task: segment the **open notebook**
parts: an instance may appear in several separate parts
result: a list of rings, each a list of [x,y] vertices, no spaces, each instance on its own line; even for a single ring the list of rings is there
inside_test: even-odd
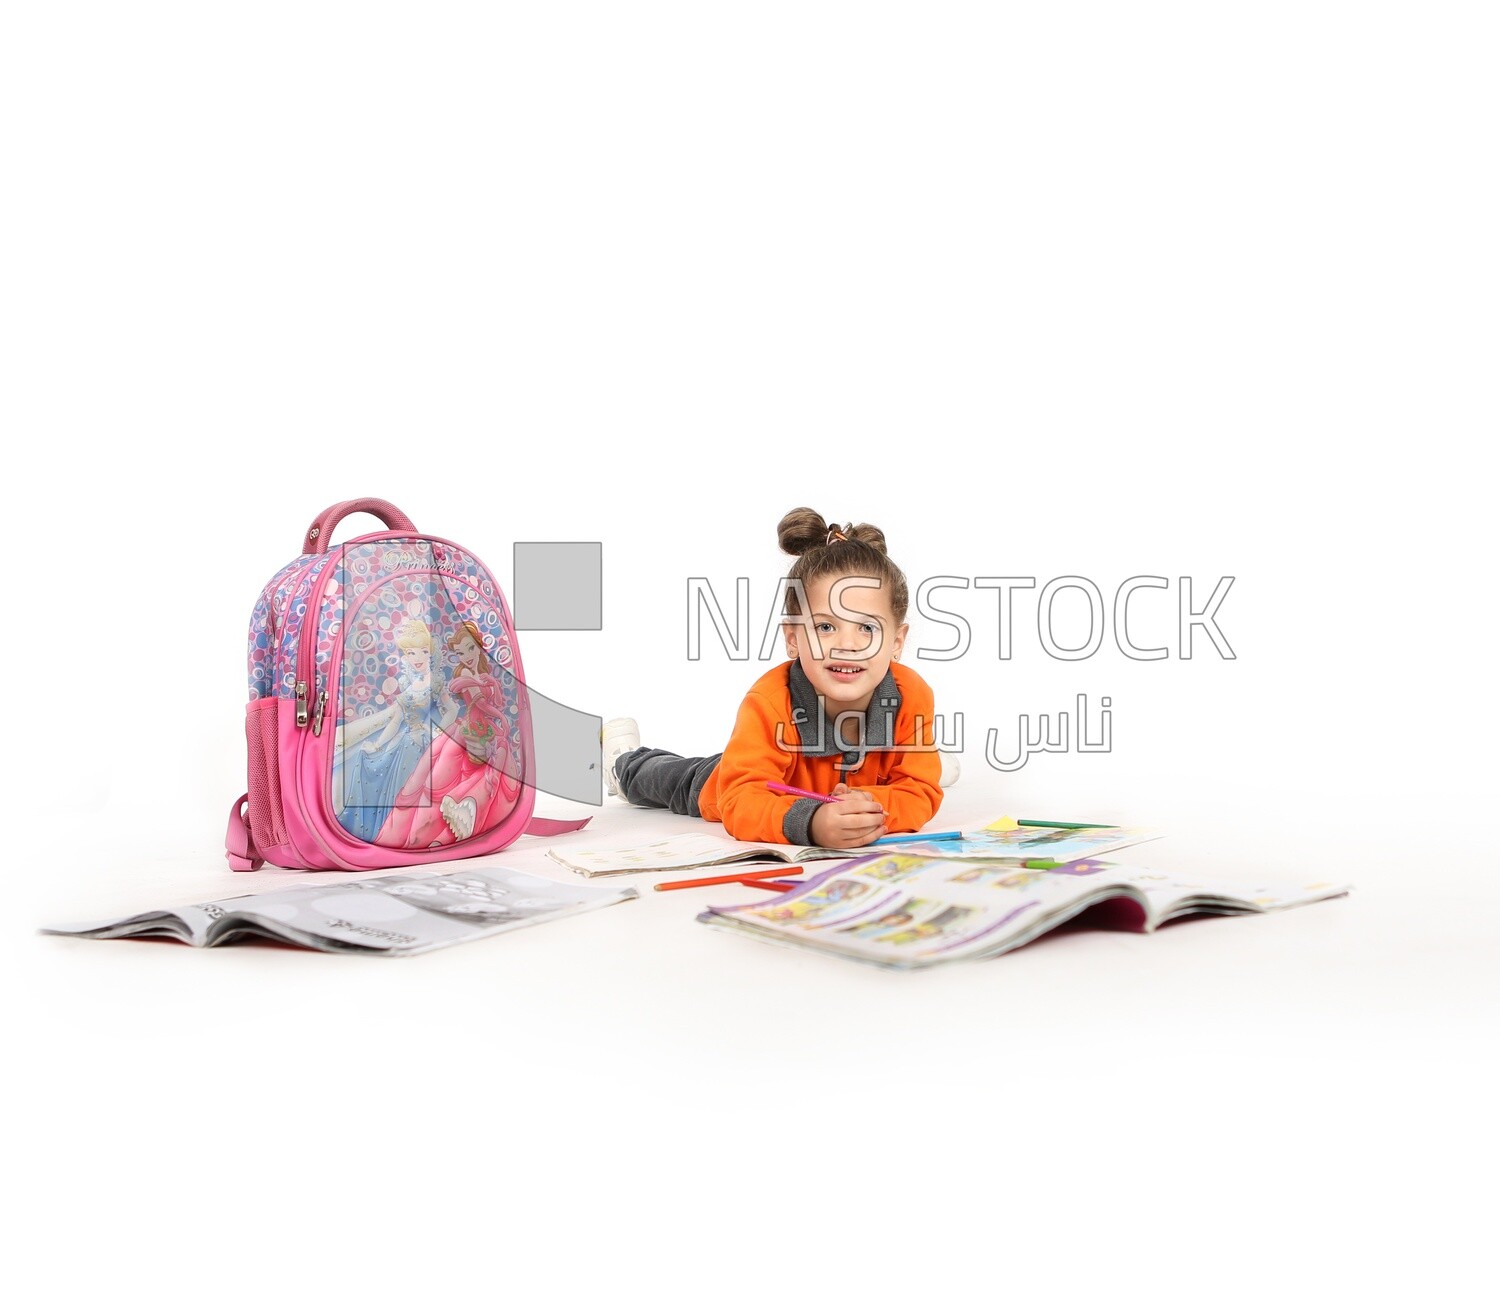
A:
[[[844,857],[900,852],[944,859],[1019,861],[1036,858],[1066,861],[1108,852],[1160,837],[1159,833],[1141,828],[1106,827],[1079,829],[1026,827],[1000,831],[985,829],[965,833],[961,839],[941,842],[926,841],[919,832],[899,843],[883,843],[877,848],[836,849],[736,842],[719,831],[678,835],[652,843],[626,847],[600,847],[586,842],[548,849],[547,855],[562,866],[588,877],[697,868],[743,861],[778,861],[791,864]]]
[[[404,956],[493,935],[610,905],[638,896],[633,888],[585,888],[503,867],[417,871],[322,885],[294,885],[279,890],[156,910],[133,916],[45,928],[46,933],[97,938],[164,937],[200,947],[214,947],[256,936],[325,952]]]
[[[770,899],[710,908],[698,917],[701,923],[782,944],[890,968],[907,969],[991,957],[1013,950],[1097,905],[1101,921],[1110,927],[1150,931],[1172,919],[1195,914],[1235,915],[1283,909],[1345,894],[1349,886],[1314,880],[1243,885],[1183,878],[1138,866],[1085,859],[1043,870],[994,863],[936,860],[919,856],[892,854],[845,862],[822,871],[795,890]]]

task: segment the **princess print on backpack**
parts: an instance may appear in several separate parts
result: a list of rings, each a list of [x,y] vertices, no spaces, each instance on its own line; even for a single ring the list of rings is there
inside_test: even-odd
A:
[[[390,502],[368,499],[329,507],[308,528],[301,555],[274,575],[253,610],[250,637],[250,702],[246,714],[249,790],[232,808],[225,846],[233,869],[256,869],[265,861],[290,869],[372,869],[489,854],[525,833],[552,835],[580,828],[586,821],[534,820],[532,724],[514,628],[502,590],[479,559],[449,540],[424,535]],[[338,521],[356,512],[374,513],[389,529],[330,546]]]
[[[446,642],[459,665],[447,685],[461,709],[432,743],[429,769],[413,774],[403,786],[392,812],[376,840],[382,846],[424,849],[462,840],[493,826],[516,800],[521,786],[517,776],[520,765],[508,728],[505,683],[493,676],[484,647],[484,635],[468,620]]]
[[[411,618],[402,624],[394,639],[403,667],[392,689],[389,677],[382,684],[383,695],[389,697],[389,705],[342,724],[333,778],[333,795],[341,826],[366,841],[376,841],[402,788],[431,747],[432,738],[457,716],[442,670],[433,668],[432,633],[422,618]]]

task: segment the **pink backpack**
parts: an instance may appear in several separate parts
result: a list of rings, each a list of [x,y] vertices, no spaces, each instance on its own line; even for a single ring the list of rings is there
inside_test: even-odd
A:
[[[299,557],[274,574],[253,610],[249,631],[248,792],[234,803],[225,842],[230,868],[255,871],[265,862],[289,869],[373,869],[487,855],[525,833],[551,835],[578,829],[588,822],[532,819],[534,754],[528,698],[512,618],[500,588],[478,558],[446,539],[418,534],[412,522],[390,502],[369,498],[333,505],[313,520]],[[331,546],[339,520],[358,511],[374,514],[390,529]]]

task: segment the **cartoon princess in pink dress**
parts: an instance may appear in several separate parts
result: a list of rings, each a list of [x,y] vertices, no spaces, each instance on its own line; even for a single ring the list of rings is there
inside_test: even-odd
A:
[[[503,686],[492,673],[478,628],[466,621],[445,645],[456,655],[458,668],[448,682],[448,691],[461,708],[455,721],[433,737],[429,769],[417,768],[396,796],[393,808],[375,840],[379,846],[411,848],[441,847],[495,827],[514,806],[521,790],[520,773],[506,730]]]

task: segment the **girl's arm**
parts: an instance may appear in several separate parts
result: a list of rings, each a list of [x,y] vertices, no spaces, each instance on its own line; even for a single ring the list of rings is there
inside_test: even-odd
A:
[[[788,835],[782,825],[800,799],[772,793],[765,785],[767,780],[787,780],[795,757],[777,745],[777,709],[763,697],[751,691],[742,701],[731,738],[716,769],[720,820],[731,836],[740,841],[784,844],[798,842],[798,838]],[[788,725],[781,726],[782,741],[796,741],[796,732]]]
[[[908,752],[902,756],[903,763],[887,785],[873,785],[860,789],[882,806],[887,815],[885,827],[887,833],[916,832],[933,818],[941,804],[943,793],[937,782],[941,772],[941,763],[935,751],[926,753]]]
[[[932,819],[942,802],[943,794],[939,784],[942,766],[935,746],[933,696],[925,681],[912,679],[910,687],[903,685],[902,705],[894,729],[895,749],[899,751],[902,746],[922,746],[927,750],[908,749],[896,756],[888,784],[860,788],[887,811],[886,832],[915,832]]]

